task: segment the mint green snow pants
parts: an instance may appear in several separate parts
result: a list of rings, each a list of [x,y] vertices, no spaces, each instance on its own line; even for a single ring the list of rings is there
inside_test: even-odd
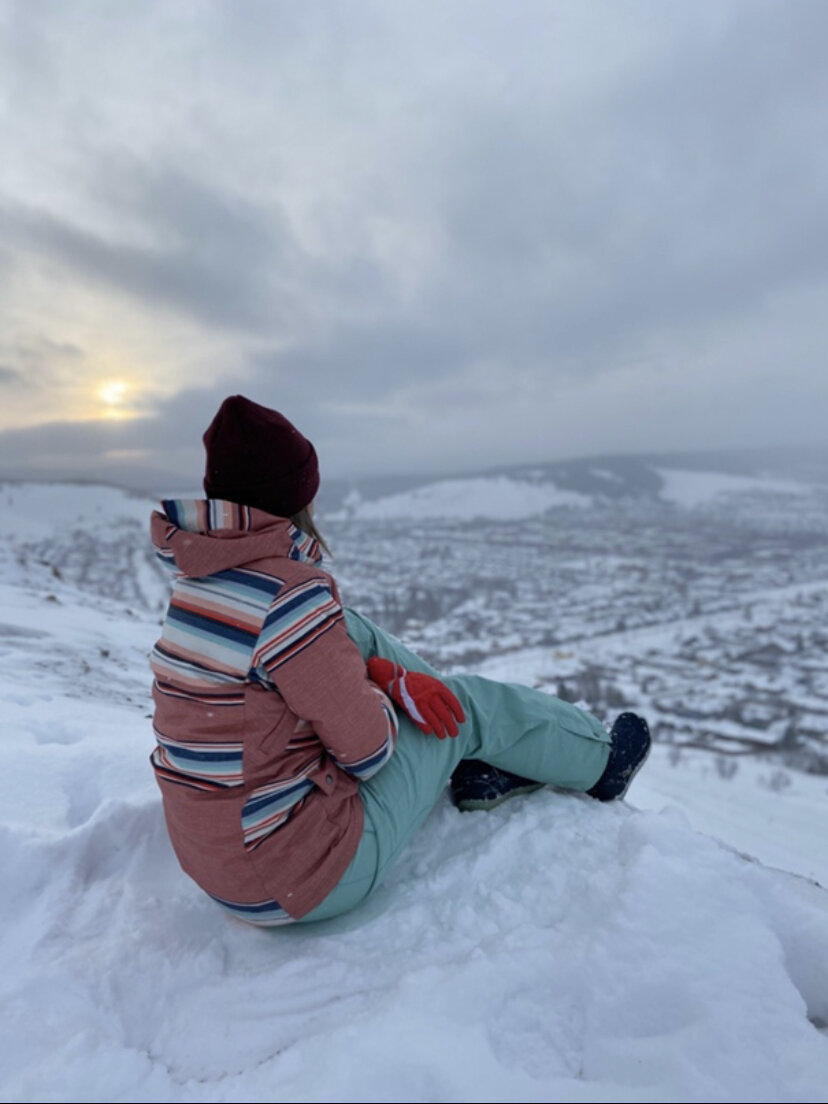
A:
[[[466,717],[457,737],[442,739],[424,734],[398,709],[399,731],[396,749],[388,764],[359,787],[365,814],[363,835],[356,854],[334,890],[302,921],[322,920],[345,913],[365,899],[379,883],[439,799],[460,759],[477,759],[539,782],[576,791],[586,791],[599,779],[607,763],[611,738],[598,720],[586,712],[558,698],[530,688],[469,675],[443,676],[366,618],[346,608],[346,629],[366,660],[377,655],[395,661],[406,668],[439,677],[461,701]]]

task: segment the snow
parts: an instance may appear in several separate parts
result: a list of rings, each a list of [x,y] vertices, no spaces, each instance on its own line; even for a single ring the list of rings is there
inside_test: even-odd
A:
[[[724,840],[740,852],[756,858],[766,865],[798,874],[823,886],[828,886],[828,851],[824,845],[828,834],[828,782],[824,776],[812,776],[796,771],[777,771],[760,761],[743,757],[738,764],[738,783],[727,777],[727,759],[712,760],[708,754],[683,751],[678,766],[670,762],[670,747],[656,746],[646,768],[636,782],[634,802],[638,808],[659,811],[667,807],[680,809],[694,828]],[[767,799],[768,790],[774,791],[772,800]]]
[[[616,472],[609,469],[596,467],[591,469],[593,475],[612,482],[621,482],[622,480],[620,475]]]
[[[655,469],[662,480],[661,497],[687,509],[691,509],[720,496],[749,493],[754,493],[786,495],[790,494],[807,495],[811,493],[810,485],[797,482],[770,478],[760,478],[713,471],[699,471],[664,468]]]
[[[351,516],[358,519],[429,518],[455,518],[460,521],[486,518],[517,520],[540,514],[553,507],[582,505],[590,501],[588,496],[560,489],[551,483],[536,484],[503,476],[440,481],[405,492],[369,501],[351,501]]]
[[[658,746],[624,804],[607,805],[547,789],[485,814],[460,814],[444,798],[375,896],[347,917],[315,926],[259,931],[227,918],[180,871],[167,839],[158,793],[147,762],[152,745],[146,654],[158,631],[158,612],[76,588],[41,565],[0,558],[0,699],[6,767],[0,778],[0,911],[2,915],[0,1083],[3,1100],[38,1101],[822,1101],[828,1081],[828,893],[826,778],[793,773],[789,785],[774,793],[766,764],[743,762],[735,778],[720,777],[711,758]],[[554,658],[549,648],[517,650],[479,665],[488,676],[529,681],[554,662],[577,664],[579,644]],[[55,501],[28,499],[27,525],[46,524]],[[134,508],[111,500],[102,511]],[[16,489],[16,509],[24,508],[25,491]]]
[[[50,483],[0,483],[0,537],[24,536],[29,540],[51,535],[55,530],[72,526],[94,526],[96,522],[106,522],[113,518],[135,520],[147,526],[147,499],[118,488],[93,485]]]
[[[538,480],[543,471],[529,471],[523,479],[502,475],[436,481],[404,492],[373,499],[364,499],[358,491],[352,491],[344,501],[342,510],[330,516],[337,520],[348,518],[357,520],[428,519],[448,518],[460,521],[484,520],[516,521],[536,517],[558,507],[583,507],[592,503],[593,496],[559,488],[552,480]],[[805,497],[813,494],[814,489],[810,484],[766,476],[758,477],[713,471],[685,470],[660,466],[652,468],[662,481],[660,498],[689,510],[737,495],[787,496],[792,494]],[[623,483],[623,476],[607,467],[592,467],[591,474],[611,484]]]

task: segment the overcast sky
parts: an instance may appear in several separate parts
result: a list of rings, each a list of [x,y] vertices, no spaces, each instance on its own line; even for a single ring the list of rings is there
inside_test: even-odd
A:
[[[202,470],[201,434],[224,395],[240,392],[283,411],[318,446],[324,476],[459,470],[596,453],[825,441],[828,410],[828,4],[821,0],[652,0],[411,0],[174,0],[0,0],[0,474],[93,475],[180,486]]]

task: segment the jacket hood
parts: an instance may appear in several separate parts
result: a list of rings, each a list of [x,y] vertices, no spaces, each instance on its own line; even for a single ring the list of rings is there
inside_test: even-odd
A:
[[[218,499],[172,499],[161,502],[161,511],[154,511],[151,518],[151,539],[160,559],[183,575],[200,577],[274,557],[282,557],[318,566],[323,559],[318,542],[298,528],[288,518],[280,518],[257,509]]]

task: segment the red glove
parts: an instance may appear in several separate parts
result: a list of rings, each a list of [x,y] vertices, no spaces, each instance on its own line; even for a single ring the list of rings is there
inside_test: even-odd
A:
[[[465,715],[459,700],[440,680],[428,675],[410,671],[387,659],[373,656],[366,664],[369,677],[402,708],[420,730],[425,733],[433,733],[442,739],[447,736],[456,737],[458,733],[457,722],[465,722]]]

